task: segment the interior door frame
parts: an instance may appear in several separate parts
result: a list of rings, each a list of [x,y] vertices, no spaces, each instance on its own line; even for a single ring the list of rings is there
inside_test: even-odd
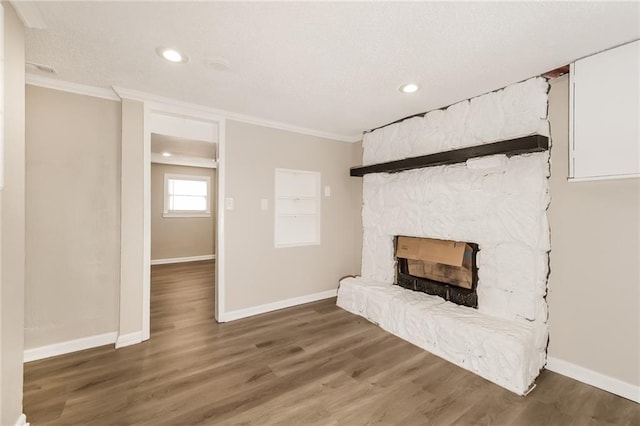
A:
[[[216,257],[215,278],[215,319],[219,322],[224,315],[225,309],[225,211],[224,206],[225,190],[225,119],[204,107],[176,102],[172,102],[152,100],[143,100],[144,107],[143,176],[144,174],[143,248],[142,340],[148,340],[150,336],[150,303],[151,241],[151,133],[162,133],[167,128],[159,129],[158,118],[163,116],[171,117],[174,122],[178,119],[184,122],[185,135],[173,134],[173,136],[180,136],[193,139],[193,134],[189,129],[189,122],[194,121],[215,124],[217,128],[217,193],[215,253]],[[178,124],[176,131],[180,132]]]

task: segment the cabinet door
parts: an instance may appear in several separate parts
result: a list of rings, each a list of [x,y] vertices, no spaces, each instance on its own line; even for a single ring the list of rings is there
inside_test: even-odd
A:
[[[571,106],[570,177],[577,179],[628,177],[640,175],[640,40],[577,61],[572,65],[571,80]]]

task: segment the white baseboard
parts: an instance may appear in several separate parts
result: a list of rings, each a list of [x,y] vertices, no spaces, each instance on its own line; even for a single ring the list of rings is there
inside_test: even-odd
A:
[[[640,386],[628,383],[618,379],[588,369],[566,361],[549,356],[547,359],[546,369],[555,372],[620,396],[638,403],[640,403]]]
[[[115,342],[115,347],[116,349],[136,344],[143,342],[142,335],[142,331],[138,331],[136,332],[130,333],[118,336]]]
[[[29,424],[26,419],[26,415],[23,413],[18,419],[15,424],[15,426],[29,426]]]
[[[106,345],[115,343],[117,338],[117,332],[111,332],[82,338],[39,347],[25,350],[23,354],[23,362],[29,362],[55,356],[83,350]]]
[[[226,322],[261,314],[303,304],[334,297],[337,295],[337,289],[326,291],[283,300],[276,302],[228,312],[223,313],[220,317],[219,322]]]
[[[172,258],[159,259],[151,260],[150,264],[153,265],[169,264],[178,263],[198,261],[208,260],[212,260],[216,258],[216,254],[209,254],[211,255],[192,256],[188,257]]]

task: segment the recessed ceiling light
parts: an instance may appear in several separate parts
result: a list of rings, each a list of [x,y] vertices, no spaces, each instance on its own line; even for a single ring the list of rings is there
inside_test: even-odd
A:
[[[178,50],[171,48],[161,47],[156,48],[156,52],[159,56],[168,61],[174,63],[186,63],[189,59],[187,55],[178,51]]]
[[[412,83],[407,83],[400,86],[399,90],[403,93],[413,93],[419,90],[420,86],[418,84]]]
[[[171,153],[167,152],[162,152],[162,156],[165,157],[171,157],[172,155]]]

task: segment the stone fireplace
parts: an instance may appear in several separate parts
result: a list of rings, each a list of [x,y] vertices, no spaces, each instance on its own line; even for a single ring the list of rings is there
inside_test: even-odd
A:
[[[545,152],[513,156],[499,155],[475,158],[455,164],[421,168],[393,173],[373,173],[363,176],[363,255],[361,277],[342,279],[338,292],[338,306],[368,319],[388,331],[514,392],[523,395],[529,391],[546,360],[547,332],[547,307],[545,299],[548,270],[549,230],[546,213],[548,202],[549,153]],[[486,144],[532,134],[548,135],[547,108],[548,83],[542,78],[534,78],[494,92],[376,130],[365,135],[363,163],[369,165],[471,146]],[[397,236],[407,236],[476,244],[477,277],[473,286],[477,308],[457,304],[443,297],[418,291],[416,282],[406,282],[407,264],[397,256]]]

